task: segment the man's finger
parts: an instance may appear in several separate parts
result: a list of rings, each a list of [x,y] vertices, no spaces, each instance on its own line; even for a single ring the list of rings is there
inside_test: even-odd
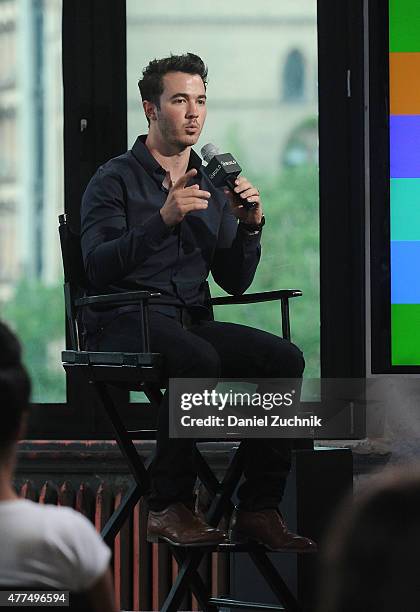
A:
[[[246,182],[242,182],[234,188],[234,192],[236,193],[240,193],[247,189],[254,188],[252,184],[247,181]]]
[[[255,203],[259,205],[259,196],[255,195],[254,195],[246,198],[247,202],[250,203]],[[256,207],[255,206],[253,210],[255,210]]]
[[[202,200],[194,198],[187,198],[183,203],[181,207],[181,210],[183,214],[185,214],[193,210],[196,210],[205,209],[208,207],[208,203]]]
[[[245,199],[252,196],[257,196],[259,195],[257,190],[255,187],[251,187],[243,191],[238,194],[242,199]]]
[[[194,168],[192,168],[182,176],[173,184],[172,189],[183,188],[184,188],[188,181],[197,174],[197,170]]]
[[[192,185],[194,186],[186,187],[183,192],[182,196],[196,197],[200,198],[209,199],[211,196],[210,192],[203,190],[197,189],[198,186]]]
[[[242,174],[235,179],[235,184],[239,184],[243,182],[249,182],[248,178]]]

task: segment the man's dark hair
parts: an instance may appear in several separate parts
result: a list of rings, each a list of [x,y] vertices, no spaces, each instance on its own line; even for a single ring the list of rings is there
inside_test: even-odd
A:
[[[1,420],[0,427],[0,453],[12,444],[17,438],[18,433],[23,413],[29,410],[29,401],[31,386],[28,374],[22,362],[22,353],[20,344],[17,338],[6,325],[0,321],[0,405],[1,409],[0,416]]]
[[[206,88],[208,70],[202,59],[196,55],[191,53],[187,53],[182,55],[171,55],[165,58],[152,60],[143,71],[143,77],[138,81],[138,85],[142,100],[147,100],[154,103],[159,108],[160,97],[164,89],[163,80],[163,76],[171,72],[182,72],[194,75],[199,74]]]

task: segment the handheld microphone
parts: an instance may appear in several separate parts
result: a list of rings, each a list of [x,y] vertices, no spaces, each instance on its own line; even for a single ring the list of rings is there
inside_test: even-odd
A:
[[[221,154],[219,150],[213,143],[208,143],[201,148],[201,152],[203,159],[207,162],[207,166],[204,167],[204,171],[215,187],[227,187],[233,191],[235,187],[235,180],[242,170],[235,158],[229,153]],[[243,201],[243,205],[245,209],[251,209],[255,207],[256,203]]]

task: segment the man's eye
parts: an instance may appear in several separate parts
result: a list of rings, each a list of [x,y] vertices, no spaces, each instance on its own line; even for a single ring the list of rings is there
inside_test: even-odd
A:
[[[198,99],[198,104],[203,105],[205,105],[206,101],[203,99],[199,100]]]
[[[184,101],[184,99],[180,98],[179,99],[175,99],[174,102],[177,103],[183,103]]]

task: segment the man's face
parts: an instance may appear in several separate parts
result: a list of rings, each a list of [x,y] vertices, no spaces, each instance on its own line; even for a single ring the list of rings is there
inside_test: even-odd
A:
[[[201,133],[207,113],[205,88],[201,76],[180,72],[170,72],[163,77],[164,89],[160,99],[160,109],[156,109],[156,120],[154,124],[159,132],[163,141],[181,150],[196,143]]]

